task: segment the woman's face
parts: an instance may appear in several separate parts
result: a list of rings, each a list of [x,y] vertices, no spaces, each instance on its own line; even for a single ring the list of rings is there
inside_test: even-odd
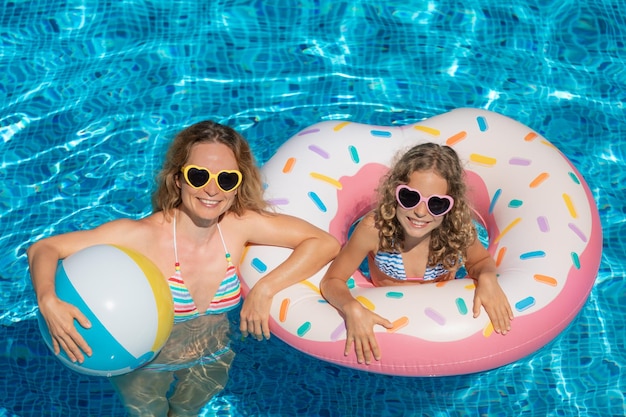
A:
[[[405,237],[408,242],[410,239],[421,240],[429,236],[432,231],[441,225],[444,216],[434,216],[428,211],[425,200],[432,195],[446,195],[448,188],[446,180],[432,170],[426,171],[415,171],[409,177],[408,187],[419,191],[423,200],[416,206],[410,209],[405,209],[397,203],[396,217],[403,228],[405,232]]]
[[[181,190],[181,208],[186,209],[189,213],[208,220],[217,218],[231,207],[236,197],[237,190],[225,192],[217,185],[215,178],[211,178],[209,182],[201,188],[196,189],[189,185],[181,173],[178,177],[177,183]],[[238,170],[238,165],[233,152],[228,146],[220,143],[199,143],[192,146],[189,157],[185,165],[193,165],[204,168],[215,174],[223,170]]]

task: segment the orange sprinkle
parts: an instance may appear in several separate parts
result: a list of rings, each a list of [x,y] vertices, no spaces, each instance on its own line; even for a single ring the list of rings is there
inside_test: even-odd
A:
[[[552,286],[556,286],[558,281],[554,278],[549,276],[538,274],[534,274],[534,279],[539,282],[547,284]]]
[[[516,225],[521,221],[521,218],[517,218],[511,222],[508,226],[503,229],[499,236],[498,236],[494,239],[493,244],[497,243],[502,237],[506,234]]]
[[[429,127],[425,126],[417,125],[413,127],[415,129],[434,136],[438,136],[440,135],[440,131],[434,128]]]
[[[539,174],[529,185],[530,188],[534,188],[538,186],[543,182],[549,177],[549,174],[545,172]]]
[[[487,326],[483,329],[483,336],[487,338],[489,337],[493,334],[494,330],[493,325],[490,321]]]
[[[499,266],[501,263],[506,253],[507,248],[506,247],[502,247],[498,250],[496,258],[496,266]]]
[[[572,218],[577,218],[577,213],[574,206],[570,196],[568,194],[564,193],[562,196],[565,203]]]
[[[435,283],[436,288],[437,287],[441,287],[445,286],[448,281],[446,280],[442,281],[439,281]]]
[[[296,160],[294,157],[289,157],[291,158],[288,158],[284,166],[282,171],[283,173],[287,173],[291,172],[295,164]]]
[[[338,124],[332,129],[335,131],[339,131],[352,122],[345,121]]]
[[[524,140],[528,142],[533,140],[538,136],[537,133],[533,132],[529,132],[524,138]]]
[[[387,329],[388,334],[389,333],[393,333],[404,327],[409,324],[409,319],[405,316],[404,316],[392,322],[393,326],[391,329]]]
[[[290,303],[290,299],[288,298],[284,298],[286,299],[283,299],[280,306],[279,317],[279,321],[281,322],[285,322],[289,305]]]
[[[451,146],[452,146],[466,138],[467,134],[467,132],[466,131],[462,131],[450,137],[446,140],[446,145]]]

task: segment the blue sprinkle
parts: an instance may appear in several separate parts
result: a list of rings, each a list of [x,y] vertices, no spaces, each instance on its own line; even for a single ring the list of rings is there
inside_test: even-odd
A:
[[[389,298],[393,298],[398,299],[403,298],[404,294],[401,292],[397,292],[391,291],[384,294]]]
[[[354,146],[350,145],[348,148],[350,155],[351,158],[353,162],[358,164],[360,162],[360,158],[357,150]]]
[[[579,178],[572,172],[570,172],[568,173],[571,179],[578,185],[580,185],[580,181]]]
[[[352,289],[356,287],[356,285],[355,280],[351,277],[347,280],[346,284],[349,289]]]
[[[477,117],[477,120],[479,128],[483,132],[487,130],[488,128],[487,122],[485,118],[481,116]]]
[[[490,204],[489,209],[489,213],[491,214],[496,203],[502,192],[502,189],[497,189],[495,192]]]
[[[263,273],[267,271],[267,265],[263,263],[260,259],[256,258],[253,258],[251,262],[252,267],[256,270],[261,273]]]
[[[468,313],[468,309],[467,306],[465,302],[462,298],[457,298],[456,301],[456,305],[458,310],[461,315],[465,315]]]
[[[375,130],[371,130],[370,132],[372,136],[384,137],[387,138],[392,136],[391,132],[387,131]]]
[[[524,260],[526,259],[537,258],[541,258],[546,256],[546,253],[543,251],[531,251],[533,252],[528,252],[520,254],[520,259]]]
[[[523,205],[523,201],[515,199],[510,201],[508,206],[511,208],[517,208]]]
[[[316,206],[317,206],[319,210],[325,213],[327,210],[326,206],[324,204],[319,197],[315,192],[309,192],[308,195]]]
[[[535,305],[535,301],[534,297],[528,297],[523,299],[515,304],[515,308],[519,311],[523,311]]]
[[[307,321],[303,324],[297,329],[297,335],[301,337],[305,335],[311,328],[311,323]]]

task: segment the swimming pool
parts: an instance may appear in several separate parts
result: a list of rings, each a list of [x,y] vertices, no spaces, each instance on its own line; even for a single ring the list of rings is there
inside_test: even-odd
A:
[[[61,366],[42,343],[34,316],[36,304],[27,272],[25,250],[32,241],[50,234],[91,227],[120,216],[141,217],[150,211],[151,180],[169,140],[181,127],[208,117],[237,128],[249,139],[261,164],[290,136],[317,121],[344,119],[368,124],[403,125],[461,106],[483,107],[513,117],[543,134],[568,156],[588,181],[600,210],[605,240],[601,269],[587,304],[567,329],[543,349],[513,364],[489,372],[446,378],[408,378],[377,375],[337,367],[305,356],[274,338],[265,343],[235,341],[236,357],[227,389],[206,407],[205,415],[238,416],[524,415],[533,416],[624,416],[626,322],[625,245],[626,220],[624,103],[626,99],[626,21],[622,2],[605,0],[513,1],[498,6],[495,1],[299,1],[228,1],[133,1],[115,2],[88,0],[15,1],[5,2],[0,17],[0,135],[0,231],[0,323],[1,341],[0,416],[122,416],[122,408],[107,380],[78,375]]]

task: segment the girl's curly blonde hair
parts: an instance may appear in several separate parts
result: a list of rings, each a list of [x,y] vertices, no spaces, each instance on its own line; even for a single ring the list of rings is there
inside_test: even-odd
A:
[[[226,145],[233,151],[239,170],[242,174],[242,181],[237,191],[234,203],[229,210],[240,216],[246,209],[264,213],[267,209],[267,204],[263,197],[263,189],[261,176],[248,142],[241,135],[231,128],[212,121],[202,121],[188,127],[179,132],[168,150],[162,169],[157,178],[158,187],[153,196],[153,212],[163,211],[166,216],[170,215],[173,210],[181,204],[181,192],[176,183],[176,179],[182,175],[181,170],[188,160],[192,147],[199,143],[220,143]]]
[[[388,173],[384,176],[378,190],[379,202],[374,211],[374,221],[379,233],[379,250],[385,252],[392,252],[400,250],[404,244],[405,234],[396,217],[396,209],[398,205],[395,192],[398,185],[408,183],[410,175],[416,171],[427,171],[432,170],[447,181],[448,188],[447,192],[454,200],[453,208],[444,216],[441,226],[432,231],[430,240],[429,267],[441,263],[447,270],[456,270],[459,266],[460,257],[465,258],[466,250],[474,241],[477,237],[476,230],[472,222],[471,209],[466,198],[466,186],[464,180],[464,171],[457,153],[451,147],[430,143],[423,143],[413,147],[403,154]]]

